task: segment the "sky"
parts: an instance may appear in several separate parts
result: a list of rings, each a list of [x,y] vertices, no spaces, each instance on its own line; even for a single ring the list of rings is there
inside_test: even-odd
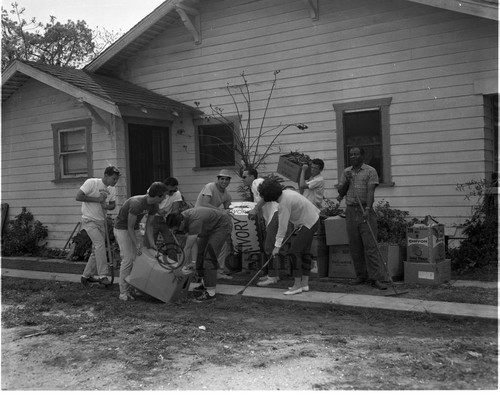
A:
[[[38,22],[46,23],[50,21],[50,15],[55,16],[60,23],[66,23],[68,19],[73,21],[84,20],[90,29],[104,28],[109,31],[125,33],[157,7],[166,0],[1,0],[2,8],[10,11],[12,3],[17,2],[20,8],[25,8],[25,19],[28,20],[35,17]]]

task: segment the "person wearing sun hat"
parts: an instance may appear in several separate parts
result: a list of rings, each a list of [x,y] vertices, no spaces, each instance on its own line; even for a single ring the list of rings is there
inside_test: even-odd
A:
[[[198,195],[195,205],[195,207],[208,207],[223,211],[229,218],[228,210],[231,204],[232,198],[227,189],[227,188],[231,181],[231,175],[228,169],[223,169],[218,173],[216,182],[207,183]],[[216,252],[218,255],[218,259],[219,267],[217,275],[219,279],[231,279],[231,277],[224,272],[229,272],[225,265],[226,258],[230,252],[230,235],[227,242],[223,246],[220,252]],[[197,269],[201,268],[202,263],[197,263]]]

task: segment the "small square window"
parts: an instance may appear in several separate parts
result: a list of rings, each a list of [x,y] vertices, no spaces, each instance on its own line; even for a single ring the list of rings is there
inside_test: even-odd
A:
[[[55,178],[57,180],[84,177],[88,177],[92,174],[91,169],[91,120],[77,121],[52,125],[54,140]]]
[[[199,125],[197,129],[197,165],[199,168],[222,167],[230,167],[235,165],[234,134],[234,124],[207,124]]]

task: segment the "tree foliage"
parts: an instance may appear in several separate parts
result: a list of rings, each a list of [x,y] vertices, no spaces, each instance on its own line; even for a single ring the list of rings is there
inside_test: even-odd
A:
[[[118,34],[104,30],[98,31],[91,30],[83,20],[73,21],[69,20],[64,24],[58,22],[56,17],[50,15],[50,22],[44,25],[33,18],[27,21],[24,16],[26,8],[20,8],[17,3],[12,3],[9,12],[2,7],[2,71],[6,68],[10,62],[16,59],[59,66],[80,67],[92,60],[117,38]]]

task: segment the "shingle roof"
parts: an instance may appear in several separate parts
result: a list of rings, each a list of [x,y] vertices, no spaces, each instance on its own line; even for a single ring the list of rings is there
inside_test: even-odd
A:
[[[147,108],[160,110],[167,109],[174,110],[181,112],[197,113],[200,111],[193,107],[189,106],[147,89],[119,79],[100,75],[94,73],[67,67],[61,67],[31,62],[23,61],[22,63],[74,86],[82,90],[114,103],[118,106],[143,106]],[[4,101],[6,95],[2,95]],[[11,89],[12,93],[16,89]]]

